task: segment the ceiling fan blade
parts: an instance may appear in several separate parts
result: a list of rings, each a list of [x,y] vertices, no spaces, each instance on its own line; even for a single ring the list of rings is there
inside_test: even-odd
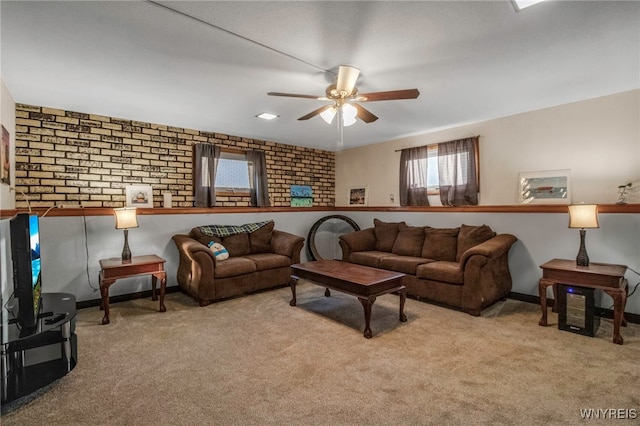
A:
[[[376,92],[361,94],[359,94],[356,100],[360,102],[381,101],[391,100],[406,99],[414,99],[418,97],[420,93],[417,89],[406,89],[404,90],[399,90],[380,92]]]
[[[300,120],[307,120],[315,116],[320,114],[334,105],[330,104],[329,104],[315,110],[297,119]]]
[[[359,105],[355,103],[351,104],[352,105],[356,108],[357,112],[357,117],[359,118],[366,123],[370,123],[375,121],[379,118],[378,117],[360,105]]]
[[[351,94],[355,86],[360,70],[354,67],[339,65],[338,75],[336,83],[336,88],[338,93],[345,92],[345,97]]]
[[[324,97],[320,97],[312,95],[296,94],[287,93],[273,92],[268,92],[267,95],[272,96],[290,97],[301,98],[320,100],[325,100],[328,98]]]

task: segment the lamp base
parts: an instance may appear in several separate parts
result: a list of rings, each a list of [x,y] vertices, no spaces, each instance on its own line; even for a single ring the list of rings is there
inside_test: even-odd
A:
[[[580,246],[578,254],[576,258],[576,262],[577,266],[589,266],[589,258],[587,253],[585,244],[586,230],[584,229],[580,229]]]
[[[122,262],[125,263],[131,263],[131,252],[129,248],[128,241],[128,229],[124,229],[124,247],[122,253]]]

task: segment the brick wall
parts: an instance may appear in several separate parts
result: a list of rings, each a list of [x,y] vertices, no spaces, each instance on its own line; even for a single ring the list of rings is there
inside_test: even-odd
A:
[[[290,185],[312,185],[314,206],[335,206],[335,156],[332,152],[222,134],[36,106],[16,104],[16,190],[27,195],[32,207],[47,207],[60,204],[81,204],[86,207],[122,207],[125,202],[125,186],[132,184],[153,186],[154,207],[162,207],[162,193],[171,192],[174,207],[193,207],[191,152],[193,143],[210,143],[234,149],[260,149],[266,152],[269,190],[272,206],[290,206]],[[250,206],[250,197],[236,196],[218,197],[218,206]],[[24,208],[28,205],[21,196],[16,195],[16,208]]]

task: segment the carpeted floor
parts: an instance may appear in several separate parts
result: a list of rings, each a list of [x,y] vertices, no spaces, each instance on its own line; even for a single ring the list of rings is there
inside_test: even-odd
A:
[[[557,315],[550,312],[548,327],[538,327],[539,305],[510,300],[493,305],[479,317],[409,299],[405,307],[408,323],[398,322],[398,296],[381,296],[373,306],[372,339],[363,338],[363,310],[357,299],[335,292],[327,299],[321,287],[303,283],[298,287],[298,307],[289,307],[290,289],[283,288],[200,307],[181,292],[167,295],[167,313],[157,313],[157,303],[142,299],[111,305],[111,325],[100,326],[101,313],[97,307],[80,310],[77,318],[78,366],[35,399],[2,416],[2,425],[48,424],[53,425],[358,425],[583,424],[581,410],[616,409],[616,413],[595,410],[592,415],[637,417],[617,420],[616,424],[638,424],[640,413],[640,325],[632,324],[621,331],[626,343],[622,346],[611,343],[612,322],[604,319],[595,338],[557,330]]]

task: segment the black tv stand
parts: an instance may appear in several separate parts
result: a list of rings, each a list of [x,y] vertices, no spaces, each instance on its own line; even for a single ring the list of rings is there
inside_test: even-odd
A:
[[[7,328],[6,332],[2,329],[1,366],[2,373],[1,392],[1,400],[2,404],[24,397],[52,383],[67,374],[75,367],[77,360],[77,338],[75,332],[76,301],[74,295],[63,293],[42,293],[43,314],[38,315],[38,319],[35,327],[26,329],[11,319],[11,315],[6,309],[3,313],[9,316],[8,324],[1,326]]]

